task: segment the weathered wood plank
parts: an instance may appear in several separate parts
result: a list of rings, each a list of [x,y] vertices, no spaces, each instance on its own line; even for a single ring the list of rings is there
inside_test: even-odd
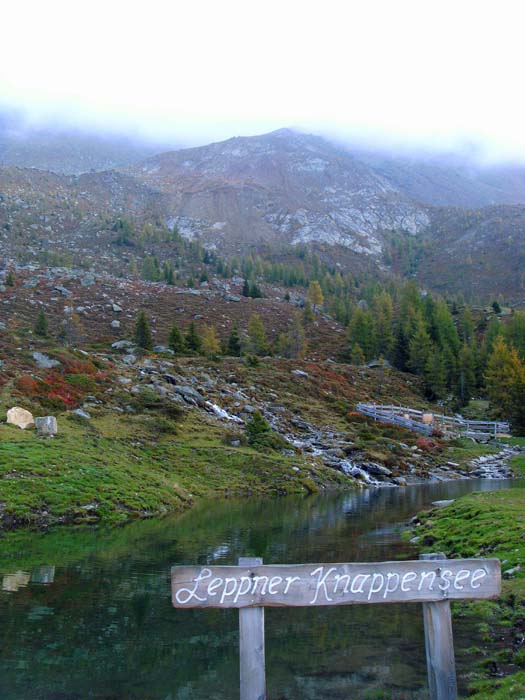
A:
[[[240,700],[265,700],[266,696],[265,663],[264,607],[254,607],[252,608],[244,608],[239,610],[239,639],[240,661]],[[262,558],[239,558],[239,566],[250,567],[262,564]]]
[[[423,611],[428,679],[430,700],[457,700],[457,687],[454,652],[450,601],[446,601],[422,603]],[[445,554],[438,553],[434,554],[423,554],[419,557],[422,561],[439,561],[444,568],[446,559]]]
[[[500,561],[496,559],[464,559],[466,560],[434,561],[289,565],[196,567],[192,566],[176,567],[172,568],[172,602],[175,607],[184,608],[200,607],[237,608],[260,606],[306,606],[390,603],[399,602],[435,602],[445,600],[493,598],[499,596],[501,585]]]

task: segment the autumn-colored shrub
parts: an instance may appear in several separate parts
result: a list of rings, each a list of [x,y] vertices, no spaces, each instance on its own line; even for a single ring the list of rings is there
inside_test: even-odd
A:
[[[356,411],[350,411],[347,415],[347,420],[352,423],[363,423],[367,422],[367,417],[362,414]]]
[[[416,446],[422,450],[426,452],[433,453],[437,453],[442,451],[443,447],[439,442],[431,437],[422,437],[416,441]]]

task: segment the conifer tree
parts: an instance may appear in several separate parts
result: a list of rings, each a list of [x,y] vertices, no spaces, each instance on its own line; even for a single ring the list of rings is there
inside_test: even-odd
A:
[[[352,346],[351,352],[350,361],[352,365],[361,366],[365,364],[365,356],[363,351],[358,343],[357,343]]]
[[[197,330],[194,322],[192,321],[189,326],[185,339],[185,342],[188,349],[189,350],[196,353],[200,353],[202,349],[202,339]]]
[[[263,322],[258,314],[253,314],[250,318],[247,329],[250,348],[250,351],[255,355],[264,355],[267,351],[267,342],[266,331]]]
[[[474,352],[469,345],[464,344],[460,351],[458,359],[458,363],[457,395],[462,405],[467,405],[476,387],[476,365]]]
[[[40,309],[37,317],[34,329],[35,334],[41,337],[47,337],[48,333],[48,322],[47,318],[43,309]]]
[[[184,338],[181,331],[176,324],[173,324],[169,334],[168,340],[168,344],[171,349],[177,354],[182,354],[186,351],[186,346]]]
[[[140,311],[137,317],[134,335],[134,340],[137,346],[146,350],[151,350],[153,346],[152,336],[149,322],[144,311]]]
[[[227,346],[226,350],[228,355],[234,357],[240,357],[242,348],[238,328],[235,324],[228,338]]]
[[[15,278],[13,272],[10,270],[7,275],[5,281],[6,286],[13,287],[15,286]]]
[[[445,364],[441,355],[434,344],[428,356],[424,370],[424,376],[426,391],[430,398],[437,399],[443,398],[446,394],[447,380],[447,372]]]
[[[202,353],[210,357],[215,357],[220,354],[221,347],[220,342],[214,327],[208,325],[204,325],[201,330],[202,342]]]
[[[309,324],[313,321],[315,317],[312,308],[311,303],[307,300],[304,307],[303,312],[303,321],[305,325]]]
[[[424,374],[425,368],[432,349],[432,345],[429,333],[428,333],[422,316],[419,317],[415,332],[409,342],[408,353],[408,360],[407,364],[411,371],[421,376]]]
[[[314,312],[323,305],[324,301],[324,296],[320,284],[317,280],[312,280],[309,285],[308,292],[308,300],[312,306]]]
[[[499,417],[508,418],[516,411],[516,398],[519,393],[519,389],[524,381],[524,368],[515,349],[509,349],[503,337],[499,335],[495,342],[493,350],[489,358],[485,375],[487,393],[495,415]]]

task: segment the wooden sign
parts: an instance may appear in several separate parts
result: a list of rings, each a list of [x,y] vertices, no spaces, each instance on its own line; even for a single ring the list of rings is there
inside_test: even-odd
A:
[[[445,564],[425,561],[331,564],[195,567],[173,567],[172,572],[172,602],[175,607],[188,608],[197,607],[238,608],[261,606],[312,606],[417,602],[433,602],[445,600],[493,598],[500,592],[500,562],[496,559],[447,560]]]
[[[430,700],[457,700],[457,692],[450,601],[455,600],[496,598],[501,591],[501,568],[499,559],[478,559],[448,560],[441,554],[425,554],[417,561],[366,563],[283,565],[262,565],[262,559],[241,558],[238,566],[177,566],[172,568],[172,601],[175,608],[239,608],[240,624],[240,674],[241,700],[266,700],[264,633],[264,607],[283,607],[419,602],[423,604],[423,613]]]

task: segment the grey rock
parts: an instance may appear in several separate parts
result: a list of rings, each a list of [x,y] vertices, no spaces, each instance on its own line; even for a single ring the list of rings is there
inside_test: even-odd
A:
[[[125,340],[121,340],[113,343],[111,346],[113,349],[122,350],[132,348],[136,346],[133,342]]]
[[[377,476],[392,476],[392,471],[386,467],[382,465],[375,463],[364,463],[362,466],[368,473]]]
[[[59,292],[62,296],[68,297],[72,297],[72,292],[60,285],[58,285],[54,287],[54,291],[55,291]]]
[[[123,311],[122,307],[117,304],[113,303],[112,306],[112,308],[113,312],[118,313],[122,312]]]
[[[186,400],[195,402],[199,407],[205,407],[205,400],[203,396],[193,388],[188,385],[178,385],[174,387],[174,391],[180,395]]]
[[[292,374],[298,377],[307,378],[309,377],[308,373],[304,371],[297,369],[291,371]]]
[[[92,419],[90,413],[80,408],[75,410],[72,413],[77,416],[87,420],[88,420]]]
[[[47,435],[52,436],[57,433],[57,422],[56,417],[52,416],[48,416],[44,417],[35,417],[35,425],[38,435]]]
[[[136,362],[137,358],[134,354],[127,354],[123,356],[122,360],[125,364],[129,365],[133,365]]]
[[[234,294],[227,293],[223,295],[224,300],[229,301],[236,302],[240,302],[242,297]]]
[[[120,329],[121,325],[120,321],[116,320],[112,320],[114,321],[111,321],[111,327],[114,329]]]
[[[439,500],[432,502],[432,505],[436,507],[446,507],[450,505],[454,502],[455,499],[450,499],[448,500]]]
[[[153,349],[155,353],[161,353],[173,355],[175,354],[173,350],[170,348],[166,346],[162,345],[155,345]]]
[[[58,360],[54,360],[42,353],[34,351],[33,356],[39,368],[45,369],[49,369],[60,365],[61,364]]]

